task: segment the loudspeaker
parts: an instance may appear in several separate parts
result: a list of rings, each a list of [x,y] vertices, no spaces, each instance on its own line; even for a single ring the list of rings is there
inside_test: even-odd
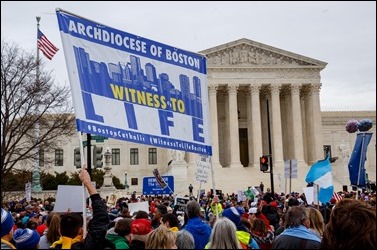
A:
[[[343,185],[343,192],[348,192],[348,186],[347,185]]]

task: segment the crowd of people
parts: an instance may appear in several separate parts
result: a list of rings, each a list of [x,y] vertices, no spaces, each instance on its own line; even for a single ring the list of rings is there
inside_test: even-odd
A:
[[[63,213],[53,212],[53,204],[46,201],[33,201],[29,203],[11,202],[3,202],[1,212],[1,249],[142,249],[307,249],[376,249],[376,213],[375,194],[367,202],[355,193],[342,192],[342,199],[321,205],[307,204],[304,194],[295,193],[285,194],[272,194],[269,188],[252,199],[240,200],[237,194],[223,194],[217,195],[210,192],[202,195],[197,199],[190,193],[183,211],[175,204],[173,195],[159,196],[138,196],[134,194],[130,197],[119,198],[114,205],[109,206],[105,199],[101,198],[93,186],[88,172],[83,167],[79,176],[90,196],[90,208],[93,216],[89,218],[80,213],[65,212]],[[129,203],[147,201],[150,209],[130,212]]]

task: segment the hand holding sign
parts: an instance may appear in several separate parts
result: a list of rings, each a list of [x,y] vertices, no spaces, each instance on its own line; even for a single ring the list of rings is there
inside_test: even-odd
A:
[[[86,165],[84,164],[83,163],[83,167],[79,174],[79,177],[84,186],[87,188],[89,195],[93,195],[93,194],[97,193],[97,192],[93,185],[92,186],[91,178],[87,170],[86,169]]]

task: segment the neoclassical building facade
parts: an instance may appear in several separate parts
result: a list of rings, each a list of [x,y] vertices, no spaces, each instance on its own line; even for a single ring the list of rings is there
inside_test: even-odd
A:
[[[349,119],[371,119],[374,124],[371,132],[375,133],[376,111],[342,112],[322,112],[320,102],[321,84],[321,71],[325,68],[327,63],[263,44],[247,39],[241,39],[199,52],[207,57],[208,93],[213,154],[211,158],[213,173],[205,184],[194,181],[197,155],[185,152],[184,160],[186,164],[167,164],[172,158],[170,150],[160,148],[156,148],[157,162],[150,164],[148,160],[150,150],[147,146],[109,139],[98,145],[118,150],[120,158],[118,165],[112,167],[112,173],[130,186],[128,192],[142,193],[143,177],[152,175],[153,169],[159,168],[161,175],[173,175],[175,179],[175,192],[181,194],[187,194],[190,183],[194,186],[194,190],[215,188],[227,193],[232,193],[263,182],[266,188],[270,187],[272,175],[275,192],[301,191],[306,186],[305,177],[311,165],[316,161],[324,158],[324,146],[330,147],[332,156],[338,159],[332,163],[335,189],[340,191],[344,185],[349,185],[347,165],[357,135],[346,132],[344,126]],[[51,167],[50,172],[73,172],[77,170],[73,165],[74,148],[78,145],[78,138],[67,138],[66,144],[61,146],[64,151],[64,167]],[[369,145],[366,166],[369,180],[376,181],[376,152],[375,148],[376,142],[374,134]],[[259,157],[270,154],[273,166],[273,175],[261,172],[259,166]],[[286,177],[284,160],[297,159],[297,176],[290,178]],[[131,164],[130,152],[137,147],[138,150],[138,164]]]
[[[259,171],[259,156],[271,154],[273,165],[273,172],[280,189],[284,189],[281,183],[284,177],[284,159],[297,159],[298,169],[304,169],[319,159],[323,159],[323,147],[321,115],[319,94],[321,85],[320,71],[325,68],[326,63],[269,46],[246,39],[241,39],[236,41],[200,52],[207,56],[208,80],[213,152],[212,161],[214,169],[226,168],[231,172],[239,168],[249,167],[249,171],[261,175]],[[299,178],[304,178],[304,171],[298,171]]]

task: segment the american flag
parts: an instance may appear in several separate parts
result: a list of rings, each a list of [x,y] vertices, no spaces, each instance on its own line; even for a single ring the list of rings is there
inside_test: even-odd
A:
[[[56,54],[59,49],[52,44],[42,32],[38,29],[38,33],[37,42],[38,47],[47,58],[51,60],[55,54]]]
[[[335,202],[339,202],[343,197],[339,194],[335,192],[334,191],[332,198],[333,198],[337,201]]]

